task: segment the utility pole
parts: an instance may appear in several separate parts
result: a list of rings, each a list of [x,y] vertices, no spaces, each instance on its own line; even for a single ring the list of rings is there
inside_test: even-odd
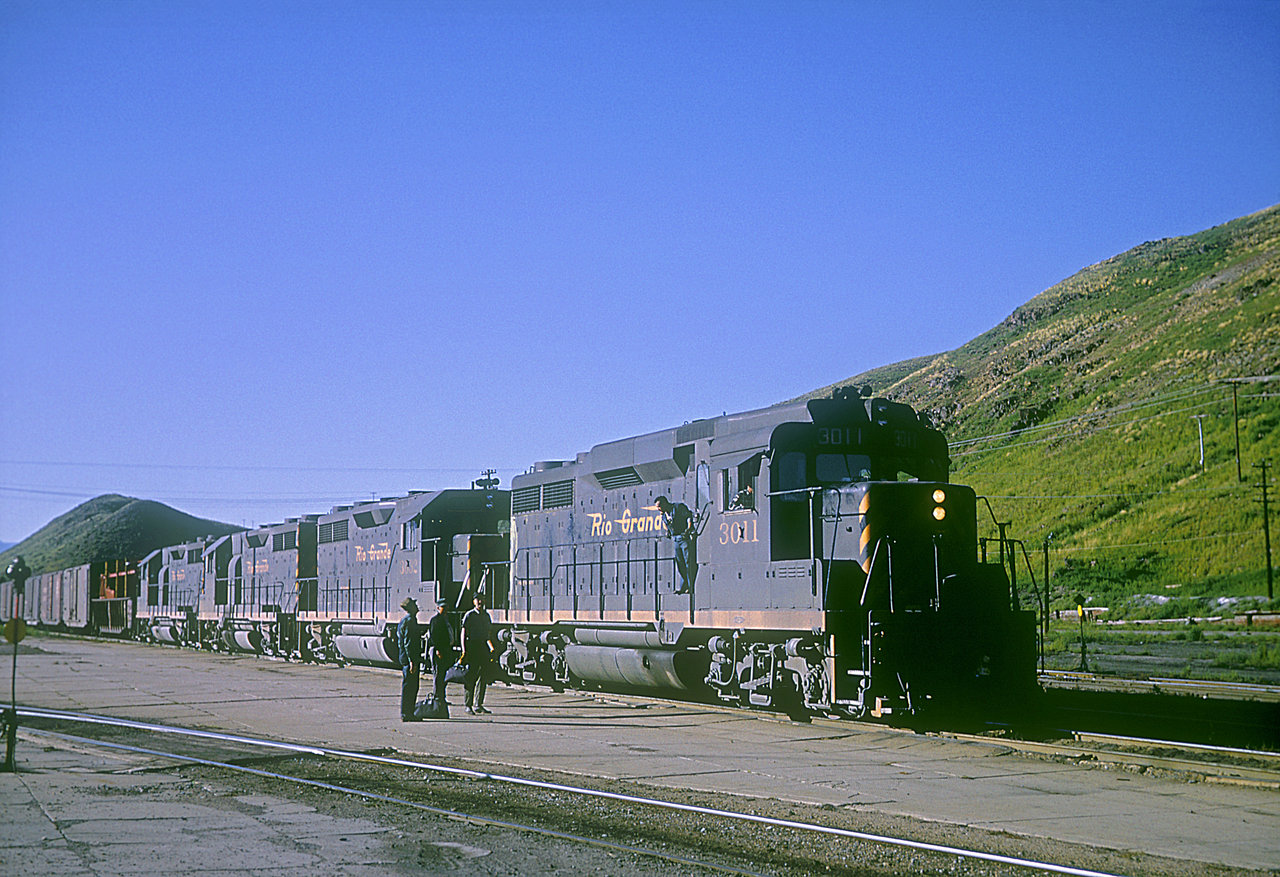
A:
[[[1243,478],[1241,466],[1240,440],[1239,423],[1238,392],[1238,383],[1232,382],[1233,404],[1233,415],[1235,435],[1235,454],[1236,458],[1238,483],[1243,483]]]
[[[1204,448],[1203,429],[1202,422],[1205,414],[1192,415],[1192,419],[1196,420],[1199,433],[1199,459],[1202,472],[1205,472],[1205,461]]]
[[[1050,604],[1050,584],[1049,555],[1050,543],[1053,538],[1053,533],[1048,533],[1043,545],[1043,558],[1045,587],[1044,594],[1044,608],[1041,626],[1040,670],[1042,674],[1045,669],[1045,645],[1048,633]]]
[[[1271,559],[1271,547],[1269,525],[1268,476],[1269,460],[1263,460],[1260,464],[1255,464],[1255,468],[1261,468],[1263,523],[1264,544],[1267,578],[1267,596],[1269,601],[1273,600],[1273,571]]]
[[[1227,378],[1223,381],[1231,385],[1233,396],[1233,409],[1235,440],[1235,448],[1237,467],[1237,476],[1238,482],[1243,483],[1243,479],[1241,459],[1238,389],[1241,384],[1267,383],[1280,381],[1280,374],[1272,374],[1247,377]]]

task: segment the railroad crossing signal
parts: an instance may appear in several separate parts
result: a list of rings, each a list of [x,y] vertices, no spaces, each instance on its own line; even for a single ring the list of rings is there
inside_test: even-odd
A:
[[[16,644],[22,640],[26,635],[27,631],[27,625],[24,619],[18,618],[12,618],[4,623],[4,636],[7,641]]]

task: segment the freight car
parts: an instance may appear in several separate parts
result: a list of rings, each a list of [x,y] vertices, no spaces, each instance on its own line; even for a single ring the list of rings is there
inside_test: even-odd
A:
[[[15,593],[14,582],[8,581],[0,582],[0,618],[21,617],[30,625],[56,630],[85,631],[104,634],[122,634],[130,628],[132,620],[132,602],[129,591],[136,590],[136,568],[125,560],[93,563],[29,576],[21,593]]]
[[[152,552],[139,563],[140,584],[134,632],[141,639],[227,651],[260,653],[295,659],[395,664],[397,660],[392,629],[402,613],[398,605],[412,595],[424,609],[443,597],[461,608],[475,589],[506,592],[508,493],[494,488],[424,492],[336,507],[327,514],[305,516],[217,538],[202,539]]]
[[[860,717],[907,716],[960,709],[987,710],[1036,691],[1034,613],[1019,610],[1002,565],[980,562],[975,492],[948,482],[950,462],[944,438],[908,406],[840,389],[827,398],[710,419],[594,447],[574,460],[539,463],[512,481],[511,588],[507,605],[492,613],[502,632],[501,666],[511,677],[557,685],[623,686],[708,693],[730,703]],[[675,555],[658,498],[688,506],[698,534],[688,593],[681,593]]]

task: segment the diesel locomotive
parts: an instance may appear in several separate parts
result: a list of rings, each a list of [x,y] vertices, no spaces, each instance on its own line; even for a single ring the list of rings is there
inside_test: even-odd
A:
[[[574,460],[542,462],[512,481],[510,596],[495,616],[503,631],[502,667],[510,676],[562,685],[612,685],[712,693],[722,701],[791,711],[879,717],[956,709],[985,709],[1035,691],[1035,613],[1019,609],[1002,564],[980,562],[975,492],[948,482],[950,462],[945,438],[905,405],[840,389],[828,398],[696,421],[671,429],[595,446]],[[686,504],[696,525],[696,562],[686,594],[658,503],[660,497]]]
[[[714,418],[598,445],[571,460],[536,463],[504,492],[493,483],[359,503],[246,531],[162,548],[135,562],[97,564],[33,577],[17,602],[10,583],[0,584],[0,617],[19,612],[35,624],[131,636],[160,643],[309,660],[397,664],[394,629],[405,596],[428,608],[443,598],[458,614],[481,592],[494,620],[498,671],[508,679],[549,685],[663,690],[787,712],[899,719],[955,711],[989,713],[1036,691],[1034,612],[1020,609],[1002,562],[987,563],[977,535],[977,500],[971,488],[949,483],[950,457],[942,435],[906,405],[841,389],[829,397]],[[688,510],[689,565],[682,573],[659,499]]]

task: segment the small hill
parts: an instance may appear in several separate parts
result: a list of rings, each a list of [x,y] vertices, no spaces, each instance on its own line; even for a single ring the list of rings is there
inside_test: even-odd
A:
[[[1065,601],[1076,589],[1099,605],[1139,602],[1181,611],[1176,598],[1189,594],[1231,600],[1267,592],[1258,463],[1280,463],[1280,377],[1280,335],[1280,205],[1197,234],[1151,242],[1083,270],[1031,299],[996,327],[956,350],[877,368],[838,383],[864,385],[927,412],[952,442],[953,480],[973,485],[1036,553],[1034,569],[1042,579],[1042,547],[1049,542],[1055,592]],[[1277,492],[1274,477],[1269,488],[1273,517]],[[1200,463],[1200,429],[1204,439],[1204,464]]]
[[[14,555],[21,555],[34,574],[103,560],[124,559],[137,560],[159,547],[178,544],[204,535],[225,535],[243,528],[197,518],[157,502],[116,495],[103,495],[84,503],[52,521],[28,538],[0,555],[0,570],[5,569]]]

